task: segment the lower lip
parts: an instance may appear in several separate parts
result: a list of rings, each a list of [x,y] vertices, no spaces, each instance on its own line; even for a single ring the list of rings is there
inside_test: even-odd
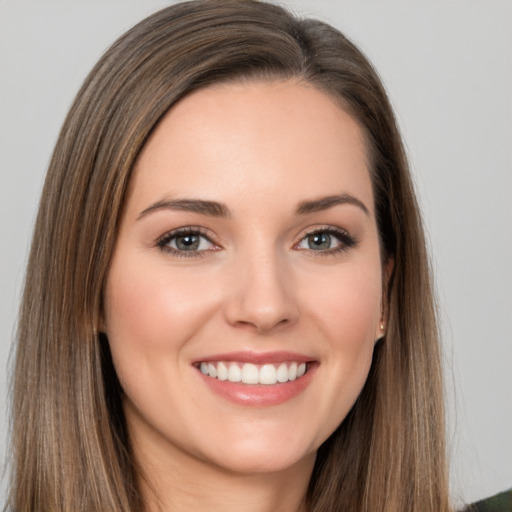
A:
[[[198,375],[202,378],[205,383],[213,392],[230,401],[240,405],[265,407],[282,404],[294,398],[304,391],[310,383],[318,365],[314,363],[309,363],[307,372],[302,376],[293,381],[271,385],[254,385],[224,381],[207,376],[198,371]]]

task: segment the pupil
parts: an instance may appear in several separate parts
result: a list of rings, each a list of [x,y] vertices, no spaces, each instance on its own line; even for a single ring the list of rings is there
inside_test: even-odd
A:
[[[195,235],[184,235],[176,238],[176,245],[178,249],[187,251],[194,250],[198,248],[199,244],[199,237]]]
[[[308,244],[311,249],[329,249],[331,245],[331,236],[326,233],[316,233],[308,237]]]

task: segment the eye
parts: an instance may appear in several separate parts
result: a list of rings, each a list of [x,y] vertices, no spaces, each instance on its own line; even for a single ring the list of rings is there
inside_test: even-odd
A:
[[[297,249],[304,250],[308,250],[318,252],[334,253],[343,250],[347,250],[356,244],[356,239],[344,230],[338,228],[328,227],[330,228],[320,229],[307,233],[296,246]]]
[[[214,250],[219,248],[198,228],[193,228],[182,228],[169,232],[164,235],[157,241],[157,245],[161,250],[172,253],[177,256],[202,256],[205,251]]]

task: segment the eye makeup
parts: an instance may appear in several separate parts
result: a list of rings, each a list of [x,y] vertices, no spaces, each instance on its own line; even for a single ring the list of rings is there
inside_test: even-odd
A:
[[[221,250],[219,246],[213,243],[206,231],[202,228],[197,226],[187,226],[172,230],[166,233],[159,238],[156,243],[157,247],[162,251],[176,257],[204,257],[208,251],[216,251]]]
[[[206,230],[198,226],[185,226],[166,232],[156,242],[156,246],[162,251],[174,257],[194,258],[203,257],[209,252],[223,249],[219,245],[212,241],[210,233]],[[328,225],[313,228],[309,228],[301,234],[299,242],[292,246],[293,250],[306,251],[316,256],[334,255],[348,250],[356,246],[359,241],[344,229]]]
[[[306,232],[302,234],[299,243],[294,246],[295,249],[313,252],[315,256],[332,255],[343,251],[347,251],[356,246],[358,242],[356,238],[343,229],[329,225],[325,225],[313,229],[309,228]]]

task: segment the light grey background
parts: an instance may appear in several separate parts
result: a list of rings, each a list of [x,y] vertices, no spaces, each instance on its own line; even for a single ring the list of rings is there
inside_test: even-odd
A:
[[[361,46],[381,73],[395,107],[408,150],[429,233],[441,307],[446,358],[450,421],[449,440],[452,457],[452,482],[455,501],[478,499],[512,486],[512,101],[512,2],[508,0],[371,0],[289,0],[287,4],[299,12],[326,20],[341,29]],[[82,80],[105,48],[136,21],[171,2],[151,0],[0,0],[0,387],[5,391],[8,359],[29,242],[44,173],[63,118]],[[3,461],[6,450],[7,414],[0,415],[0,456]],[[6,392],[0,394],[0,410],[6,410]]]

